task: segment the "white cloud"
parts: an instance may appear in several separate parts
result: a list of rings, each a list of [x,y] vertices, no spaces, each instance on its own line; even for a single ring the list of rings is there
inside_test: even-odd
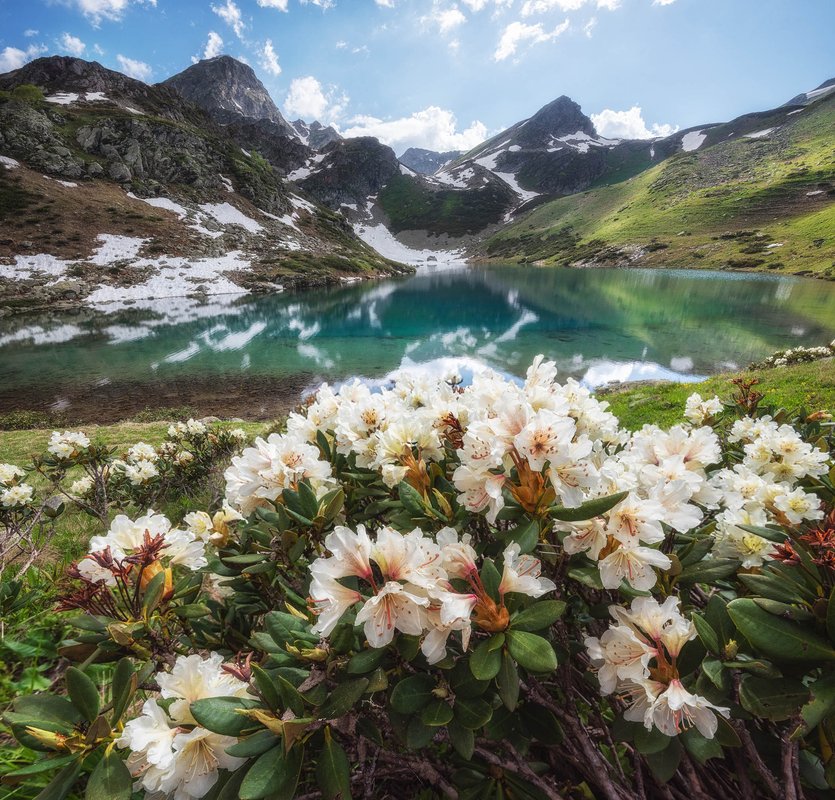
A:
[[[653,5],[657,5],[664,6],[671,5],[676,0],[653,0]]]
[[[406,117],[386,121],[370,116],[360,116],[351,120],[351,127],[344,131],[345,137],[372,136],[400,152],[410,147],[420,147],[438,151],[459,150],[468,150],[486,140],[488,132],[485,125],[479,121],[474,122],[465,130],[457,130],[457,120],[451,111],[432,106]]]
[[[129,58],[119,53],[116,58],[122,71],[127,75],[138,80],[147,82],[152,74],[152,68],[147,63],[137,60]]]
[[[287,12],[289,0],[257,0],[258,7],[271,8],[277,9],[283,12]]]
[[[203,52],[203,59],[209,59],[214,58],[222,53],[224,45],[224,42],[221,36],[215,31],[210,31],[208,35],[208,39]]]
[[[211,10],[230,26],[238,37],[242,38],[245,27],[240,8],[235,4],[234,0],[226,0],[225,4],[221,6],[211,5]]]
[[[423,18],[423,21],[435,25],[442,34],[448,33],[466,22],[466,17],[456,5],[446,9],[434,8],[430,14]]]
[[[60,44],[62,49],[79,58],[84,52],[86,48],[85,44],[80,38],[65,32],[60,38]]]
[[[267,39],[261,52],[261,56],[259,62],[262,68],[274,76],[280,75],[282,71],[279,61],[271,40]]]
[[[592,114],[590,117],[598,133],[603,137],[617,139],[645,139],[668,136],[675,132],[678,128],[669,124],[654,124],[649,128],[642,116],[642,111],[640,107],[634,106],[627,110],[621,111],[605,109],[598,114]]]
[[[8,46],[0,52],[0,73],[9,72],[18,69],[28,62],[39,56],[46,52],[48,48],[43,45],[38,45],[32,44],[25,50]]]
[[[25,30],[23,35],[28,38],[30,38],[38,35],[39,34],[39,30],[30,28],[30,29]]]
[[[394,8],[395,4],[394,5],[394,0],[375,0],[376,4],[381,7],[388,8]]]
[[[73,0],[74,5],[92,22],[94,26],[98,26],[102,20],[117,21],[121,19],[130,5],[134,4],[156,6],[158,0]]]
[[[290,118],[300,118],[310,121],[317,120],[321,122],[333,122],[341,116],[348,101],[348,97],[340,92],[334,86],[327,89],[313,76],[307,76],[293,79],[284,102],[284,110]]]
[[[551,41],[555,39],[568,29],[570,20],[566,19],[550,31],[546,31],[541,23],[531,25],[517,21],[510,23],[503,31],[494,55],[494,61],[502,61],[515,54],[520,45],[527,43],[531,45]]]
[[[620,5],[621,0],[525,0],[522,6],[521,11],[522,16],[525,17],[535,14],[541,14],[556,10],[564,12],[576,11],[586,5],[594,5],[598,8],[603,8],[611,11],[617,9]],[[669,3],[673,0],[667,0]]]
[[[300,0],[303,5],[313,5],[321,8],[325,10],[335,7],[335,0]]]
[[[597,18],[592,16],[583,28],[583,31],[587,38],[592,38],[593,30],[596,26],[597,22]]]

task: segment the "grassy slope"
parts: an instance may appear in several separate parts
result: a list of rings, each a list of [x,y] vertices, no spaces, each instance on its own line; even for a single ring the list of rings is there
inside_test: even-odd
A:
[[[730,381],[734,377],[757,378],[760,382],[757,389],[766,395],[766,402],[792,410],[804,408],[808,411],[825,410],[835,414],[835,359],[827,359],[815,362],[759,371],[717,375],[699,384],[662,383],[633,386],[606,393],[604,398],[626,428],[636,429],[649,422],[654,422],[664,427],[683,421],[683,411],[686,398],[695,391],[704,397],[718,395],[725,400],[733,393],[734,387]]]
[[[628,180],[555,200],[537,208],[487,241],[485,253],[489,258],[538,261],[548,264],[569,264],[585,259],[623,261],[623,255],[612,250],[633,244],[648,249],[639,264],[687,267],[765,269],[835,278],[835,99],[821,102],[785,119],[784,124],[767,138],[731,138],[690,153],[681,153]],[[767,248],[770,243],[781,243],[781,247]]]

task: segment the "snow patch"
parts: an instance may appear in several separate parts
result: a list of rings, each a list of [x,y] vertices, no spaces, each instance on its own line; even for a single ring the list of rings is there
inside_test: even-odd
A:
[[[221,175],[220,177],[226,191],[230,193],[234,192],[234,188],[231,182],[231,180]]]
[[[10,157],[4,156],[0,156],[0,162],[7,170],[14,169],[20,167],[20,162]]]
[[[766,137],[778,128],[772,127],[765,129],[745,135],[744,138],[761,138]]]
[[[220,204],[201,204],[200,209],[221,224],[226,225],[234,224],[242,227],[252,233],[262,232],[263,228],[258,222],[244,214],[229,203],[227,202]]]
[[[825,193],[824,190],[813,190],[815,191],[810,191],[806,193],[806,196],[809,197],[817,196]]]
[[[462,250],[422,250],[409,247],[398,240],[393,235],[383,224],[356,223],[352,226],[357,236],[382,256],[403,263],[413,265],[441,264],[445,265],[464,262]]]
[[[699,149],[707,137],[703,131],[697,131],[684,134],[681,141],[682,151],[687,152],[691,152]]]
[[[60,92],[55,94],[47,96],[43,99],[47,102],[60,105],[69,105],[78,101],[80,94],[68,92]]]
[[[153,207],[170,211],[176,214],[181,219],[188,217],[188,212],[186,208],[168,198],[161,197],[153,198],[140,198],[129,192],[128,197],[139,200]]]

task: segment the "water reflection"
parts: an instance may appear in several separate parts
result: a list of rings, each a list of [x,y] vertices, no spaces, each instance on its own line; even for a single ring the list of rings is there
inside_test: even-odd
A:
[[[139,301],[127,307],[11,318],[0,321],[0,373],[4,392],[44,385],[57,392],[62,387],[105,380],[137,383],[187,378],[229,380],[239,375],[279,377],[305,375],[311,380],[339,381],[355,374],[379,379],[406,364],[424,364],[450,358],[469,359],[518,376],[539,351],[556,360],[562,374],[582,378],[591,386],[615,380],[697,377],[744,364],[791,344],[821,344],[835,336],[835,285],[761,275],[649,270],[573,270],[512,267],[479,267],[420,274],[410,278],[284,295],[213,297],[207,302],[186,298]]]

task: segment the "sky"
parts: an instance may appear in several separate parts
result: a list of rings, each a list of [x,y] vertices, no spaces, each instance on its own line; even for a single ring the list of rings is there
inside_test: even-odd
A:
[[[335,125],[344,135],[374,135],[399,153],[412,145],[437,150],[468,149],[565,93],[580,104],[604,137],[646,138],[773,107],[835,76],[835,0],[0,0],[0,74],[42,55],[67,54],[96,61],[149,83],[162,81],[200,59],[224,53],[250,63],[286,117]]]

